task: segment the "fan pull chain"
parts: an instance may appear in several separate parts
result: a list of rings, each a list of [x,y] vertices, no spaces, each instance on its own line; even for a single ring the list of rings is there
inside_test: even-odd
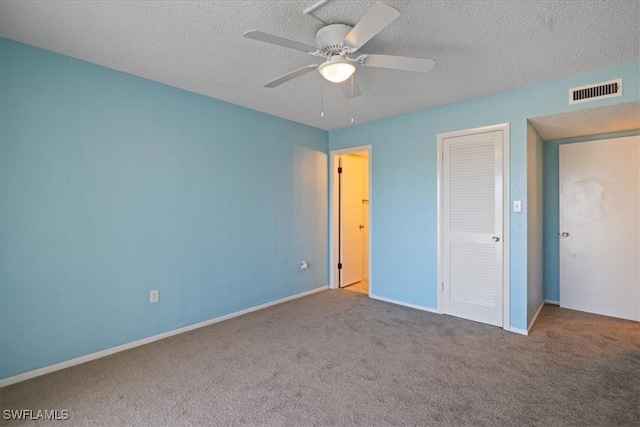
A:
[[[320,76],[321,84],[321,110],[320,115],[322,119],[324,116],[324,80],[323,76],[319,73],[317,74]]]
[[[354,122],[353,113],[353,109],[354,89],[354,77],[352,73],[351,78],[351,88],[350,107],[350,115],[351,117],[350,122],[352,123]]]

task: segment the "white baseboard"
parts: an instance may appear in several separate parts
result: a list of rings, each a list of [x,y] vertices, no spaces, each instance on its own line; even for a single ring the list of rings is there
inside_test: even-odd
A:
[[[509,328],[509,331],[512,332],[522,335],[528,336],[534,324],[538,318],[543,309],[546,302],[547,301],[543,301],[539,307],[531,322],[526,330],[512,327]]]
[[[544,301],[547,305],[548,304],[559,306],[560,304],[560,302],[558,301],[545,299]]]
[[[540,305],[537,311],[529,325],[527,331],[527,335],[529,334],[534,324],[538,318],[544,307],[545,303],[545,301],[543,301]]]
[[[30,371],[7,378],[0,381],[0,388],[73,366],[108,356],[123,351],[196,329],[207,326],[226,320],[256,311],[292,300],[306,296],[328,289],[328,286],[322,286],[311,290],[249,308],[201,322],[142,339],[82,356],[72,359]]]
[[[373,294],[369,294],[370,298],[399,305],[405,306],[411,308],[438,314],[442,314],[442,312],[435,309],[423,306],[413,304],[404,302],[383,297],[378,296]]]
[[[371,293],[370,298],[375,299],[382,301],[400,305],[420,310],[438,314],[443,314],[439,310],[423,306],[407,303],[400,301],[378,296]],[[540,306],[527,330],[511,327],[508,328],[508,331],[522,335],[527,336],[529,333],[533,324],[537,319],[543,308],[546,301],[540,305]]]

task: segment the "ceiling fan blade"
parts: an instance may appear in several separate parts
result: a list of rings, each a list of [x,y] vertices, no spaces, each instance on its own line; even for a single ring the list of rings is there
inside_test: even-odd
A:
[[[344,43],[350,47],[357,49],[361,47],[392,22],[400,15],[399,11],[383,3],[378,2],[366,13],[344,39]]]
[[[393,69],[416,72],[428,72],[435,66],[435,60],[431,59],[387,55],[369,54],[363,63],[362,66],[385,68]]]
[[[307,44],[291,40],[277,36],[254,30],[250,30],[243,34],[244,37],[265,42],[282,46],[301,51],[309,53],[314,52],[318,50],[318,48]]]
[[[303,75],[311,71],[312,71],[318,67],[318,65],[314,64],[313,65],[309,65],[291,72],[274,80],[263,85],[263,87],[272,88],[276,87],[293,79]]]
[[[349,99],[354,98],[360,96],[361,92],[357,83],[355,76],[352,77],[343,82],[339,83],[339,85],[342,89],[346,98]],[[352,78],[353,80],[353,97],[352,94]]]

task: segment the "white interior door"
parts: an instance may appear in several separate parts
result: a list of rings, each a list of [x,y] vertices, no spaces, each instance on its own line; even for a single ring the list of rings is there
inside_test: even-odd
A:
[[[562,145],[559,149],[560,167],[560,305],[567,308],[610,316],[640,321],[640,136],[628,137]]]
[[[366,200],[362,203],[362,220],[363,229],[361,234],[362,244],[362,275],[364,279],[367,279],[369,275],[369,253],[368,255],[369,247],[369,239],[368,235],[369,223],[369,206],[368,199],[364,199]]]
[[[341,156],[340,191],[340,239],[341,275],[340,286],[344,287],[362,280],[363,276],[363,255],[362,236],[365,228],[361,228],[363,191],[363,159],[352,155]]]
[[[442,142],[443,158],[443,253],[443,289],[442,306],[443,313],[497,326],[503,326],[503,189],[502,160],[503,130],[492,131],[444,138]]]
[[[362,202],[362,214],[361,223],[363,227],[361,235],[362,245],[362,275],[364,279],[368,279],[369,273],[369,197],[369,166],[368,157],[362,159],[362,185],[363,189]]]

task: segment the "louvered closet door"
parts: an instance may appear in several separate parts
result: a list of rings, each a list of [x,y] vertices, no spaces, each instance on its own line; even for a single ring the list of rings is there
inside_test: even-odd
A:
[[[502,139],[502,130],[484,133],[447,138],[443,142],[444,251],[443,312],[447,314],[497,326],[503,326],[502,300],[503,296],[503,272]]]

